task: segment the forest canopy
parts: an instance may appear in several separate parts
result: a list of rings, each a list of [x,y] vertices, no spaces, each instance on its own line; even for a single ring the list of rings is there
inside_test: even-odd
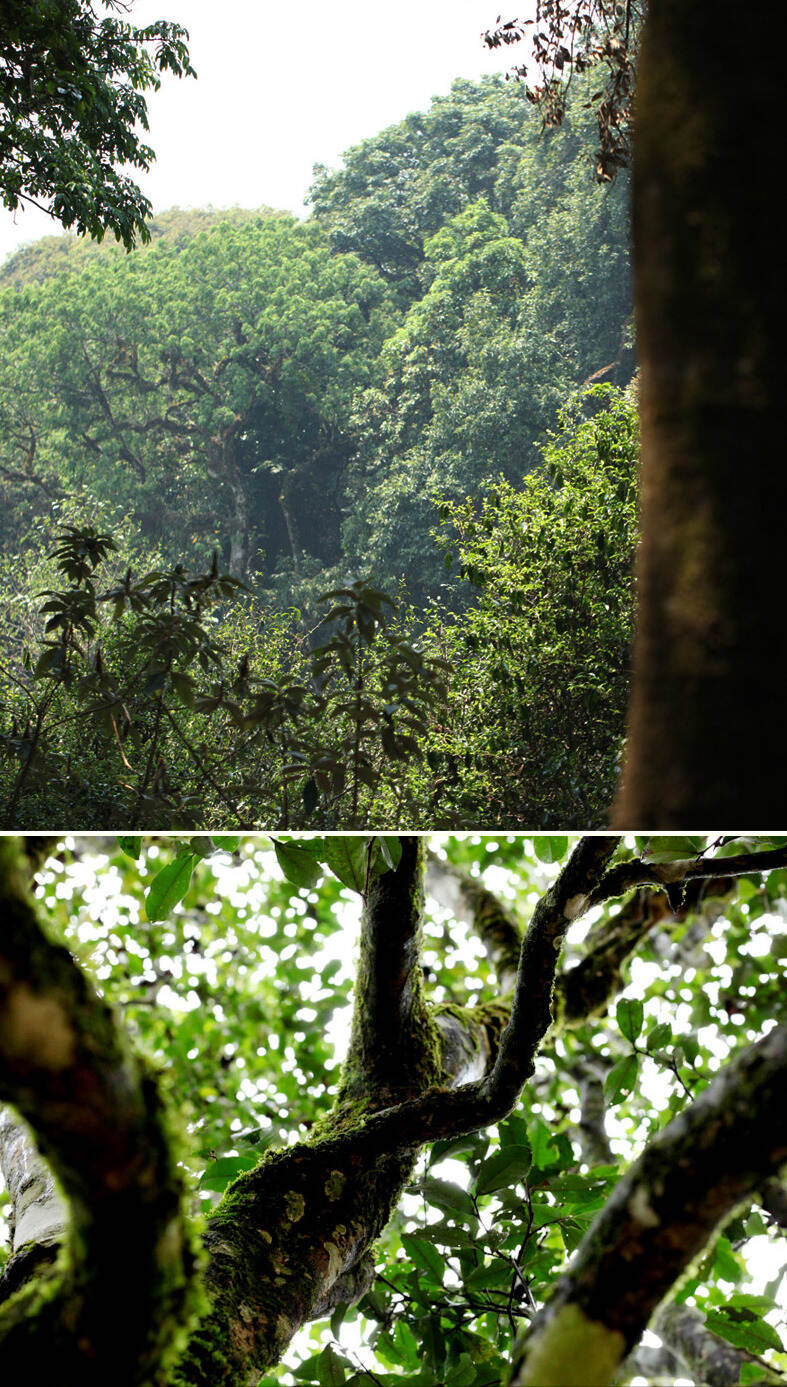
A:
[[[317,170],[306,222],[278,212],[167,212],[151,223],[151,244],[130,253],[61,237],[21,250],[0,272],[0,374],[4,680],[5,820],[30,824],[53,778],[67,787],[57,818],[77,827],[135,824],[162,825],[484,823],[604,822],[620,748],[630,634],[636,431],[631,393],[630,284],[626,180],[599,189],[589,166],[589,113],[578,93],[561,127],[543,135],[538,117],[512,86],[459,81],[429,108],[348,152],[340,170]],[[312,718],[304,746],[300,728],[266,758],[250,800],[248,746],[232,757],[242,772],[219,808],[211,784],[227,749],[202,717],[211,701],[224,720],[240,668],[282,693],[296,684],[319,696],[311,670],[321,593],[350,590],[360,581],[391,598],[380,695],[348,732],[332,713],[332,744]],[[208,574],[212,563],[239,596],[233,615],[219,586],[208,631],[179,630],[152,656],[147,606],[168,573],[175,590]],[[95,536],[111,538],[118,557],[66,590],[54,556],[68,535],[84,534],[88,519]],[[166,747],[155,701],[164,685],[176,696],[185,741]],[[454,668],[444,717],[427,712],[439,663]],[[412,706],[402,706],[413,690],[389,637],[406,644],[421,689]],[[86,707],[101,714],[91,732],[110,741],[89,751],[80,731]],[[260,737],[241,698],[235,730]],[[579,646],[595,630],[601,637],[591,669]],[[613,393],[571,400],[600,379]],[[509,749],[507,730],[512,699],[520,735]],[[126,584],[135,600],[101,605]],[[584,760],[588,773],[562,775],[561,765]],[[492,687],[508,692],[489,720]],[[416,744],[415,774],[398,773]],[[295,778],[294,795],[283,789],[283,766]],[[128,627],[136,609],[149,636]],[[120,624],[97,620],[114,609]]]
[[[784,1382],[785,1076],[784,955],[787,948],[787,846],[782,838],[447,837],[282,837],[133,839],[2,840],[1,1097],[28,1121],[48,1165],[11,1109],[0,1119],[0,1151],[9,1228],[0,1317],[4,1366],[71,1384],[327,1383],[485,1387],[673,1380],[717,1386]]]

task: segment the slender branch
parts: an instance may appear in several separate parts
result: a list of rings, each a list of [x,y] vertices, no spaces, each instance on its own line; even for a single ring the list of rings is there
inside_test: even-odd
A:
[[[698,879],[719,878],[732,878],[744,875],[766,872],[787,866],[787,847],[729,857],[718,857],[651,863],[637,858],[617,864],[606,873],[594,890],[589,904],[597,904],[624,894],[629,890],[641,885],[674,886]]]
[[[621,968],[636,948],[656,926],[684,921],[690,914],[697,913],[700,937],[704,935],[723,909],[723,900],[734,888],[731,878],[716,879],[695,879],[681,892],[672,891],[672,901],[664,890],[641,886],[619,911],[592,929],[587,939],[588,951],[578,963],[561,974],[556,981],[556,1018],[563,1026],[581,1023],[591,1015],[603,1011],[622,985]]]

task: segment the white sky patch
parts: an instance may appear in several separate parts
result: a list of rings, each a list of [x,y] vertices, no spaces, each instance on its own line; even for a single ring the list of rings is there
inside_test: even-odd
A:
[[[304,199],[316,162],[336,168],[344,151],[414,111],[425,109],[434,95],[446,93],[457,76],[472,79],[509,69],[520,57],[520,47],[490,51],[482,44],[481,31],[494,26],[500,9],[496,0],[399,0],[395,6],[369,5],[366,0],[304,0],[294,9],[275,0],[224,0],[220,8],[211,0],[134,0],[129,19],[139,27],[160,17],[183,24],[189,30],[191,59],[199,78],[178,80],[166,73],[159,91],[147,95],[150,130],[143,137],[158,155],[149,175],[133,175],[157,212],[170,207],[274,207],[304,214]],[[58,223],[29,205],[14,213],[0,209],[0,260],[26,241],[61,231]],[[525,0],[515,11],[524,16],[533,6]]]

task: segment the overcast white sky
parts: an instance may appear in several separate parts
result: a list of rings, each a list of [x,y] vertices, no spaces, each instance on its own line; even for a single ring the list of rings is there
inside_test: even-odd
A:
[[[274,206],[300,212],[314,163],[336,166],[344,150],[447,91],[454,78],[505,70],[518,50],[487,51],[480,37],[503,9],[505,17],[528,12],[527,0],[399,0],[381,5],[362,0],[302,0],[297,5],[271,0],[133,0],[130,18],[139,25],[164,17],[184,24],[190,33],[192,62],[198,73],[197,81],[165,78],[161,91],[149,96],[150,142],[158,156],[150,174],[139,180],[157,212],[171,206]],[[21,244],[60,230],[45,214],[29,207],[14,214],[0,208],[0,261]]]

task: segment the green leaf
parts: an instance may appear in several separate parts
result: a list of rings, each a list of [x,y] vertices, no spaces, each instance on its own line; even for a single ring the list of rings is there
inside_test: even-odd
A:
[[[631,1054],[618,1061],[607,1074],[604,1081],[604,1093],[609,1104],[613,1105],[632,1092],[637,1079],[639,1064],[637,1054]]]
[[[668,1044],[672,1038],[671,1026],[666,1022],[661,1022],[654,1026],[649,1032],[647,1037],[646,1046],[648,1052],[653,1052],[662,1048]]]
[[[714,1274],[727,1281],[737,1283],[743,1277],[743,1270],[739,1261],[734,1253],[728,1237],[720,1236],[717,1242],[713,1265]]]
[[[334,1310],[330,1318],[330,1328],[333,1336],[338,1339],[340,1330],[346,1316],[351,1306],[344,1301],[340,1301]]]
[[[324,839],[320,854],[321,858],[342,884],[360,893],[365,891],[367,879],[367,853],[368,839],[363,836],[356,835],[344,837],[333,837]]]
[[[621,999],[618,1003],[616,1009],[616,1016],[619,1028],[624,1036],[632,1043],[636,1041],[642,1029],[644,1017],[644,1010],[642,1001],[638,999]]]
[[[142,849],[142,836],[118,836],[118,845],[123,852],[135,861],[139,859]]]
[[[453,1369],[449,1371],[445,1379],[445,1387],[471,1387],[476,1377],[476,1370],[471,1360],[467,1354],[462,1354],[458,1364]]]
[[[175,905],[185,897],[190,884],[194,866],[198,858],[189,850],[179,854],[175,860],[160,870],[155,876],[145,897],[145,908],[148,920],[154,922],[167,918]]]
[[[311,853],[292,842],[284,842],[274,839],[274,847],[277,859],[286,879],[292,884],[298,887],[309,888],[314,886],[322,874],[319,864]]]
[[[428,1177],[420,1181],[418,1186],[427,1201],[435,1206],[464,1216],[477,1217],[473,1201],[467,1191],[452,1183],[432,1177]]]
[[[550,864],[561,861],[566,853],[568,845],[568,836],[539,835],[533,838],[535,854],[538,860],[545,864]]]
[[[207,1166],[200,1180],[200,1188],[219,1193],[223,1193],[230,1183],[239,1175],[254,1168],[258,1163],[259,1157],[254,1154],[245,1154],[236,1156],[219,1158]]]
[[[318,1357],[317,1364],[318,1381],[321,1387],[341,1387],[345,1382],[345,1364],[343,1359],[339,1357],[329,1344]]]
[[[438,1285],[442,1285],[446,1267],[444,1259],[429,1239],[404,1234],[401,1238],[402,1246],[413,1265],[424,1271],[428,1271]]]
[[[735,1346],[756,1354],[761,1354],[768,1349],[782,1350],[781,1340],[775,1329],[766,1321],[758,1318],[749,1320],[733,1319],[724,1309],[707,1311],[705,1318],[707,1328]]]
[[[706,836],[659,836],[649,837],[643,854],[649,861],[667,862],[694,858],[702,851],[706,844]]]
[[[382,856],[389,870],[395,870],[401,860],[402,852],[402,847],[401,840],[398,836],[392,835],[386,835],[378,838],[379,847]]]
[[[481,1165],[476,1183],[476,1191],[478,1195],[488,1194],[502,1188],[507,1187],[525,1178],[532,1162],[532,1152],[529,1144],[506,1146],[486,1159]]]

